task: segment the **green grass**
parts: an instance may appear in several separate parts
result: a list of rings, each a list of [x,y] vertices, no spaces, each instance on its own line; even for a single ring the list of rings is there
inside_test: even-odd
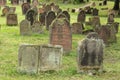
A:
[[[4,17],[0,17],[1,30],[0,31],[0,80],[120,80],[120,75],[119,77],[120,71],[120,47],[119,49],[120,43],[120,31],[117,35],[117,43],[114,43],[109,46],[111,47],[106,47],[104,53],[104,69],[108,72],[94,76],[90,76],[83,74],[78,74],[76,70],[77,70],[76,55],[76,50],[78,43],[78,41],[84,38],[86,36],[78,34],[73,34],[72,41],[72,51],[71,51],[69,56],[63,56],[62,66],[60,71],[56,72],[43,72],[38,74],[34,74],[34,75],[18,73],[17,71],[18,57],[18,51],[19,45],[23,43],[38,44],[48,44],[49,42],[49,32],[47,31],[46,30],[44,34],[34,34],[30,36],[20,36],[19,31],[19,25],[17,26],[11,26],[13,27],[6,26],[6,18]],[[22,15],[21,8],[20,6],[16,6],[17,8],[16,12],[18,15],[18,20],[19,22],[24,19],[24,16]],[[71,8],[76,7],[76,8],[83,5],[77,5],[67,4],[69,5],[64,4],[60,4],[61,8],[63,8],[65,11],[68,7]],[[106,11],[105,13],[101,11],[100,15],[101,23],[104,24],[107,22]],[[71,23],[76,22],[77,16],[78,13],[70,13],[71,15]],[[111,4],[109,8],[111,8],[113,5],[112,1],[107,4]],[[115,21],[120,21],[120,20],[117,16],[115,19]],[[87,15],[87,21],[90,16],[91,15]],[[99,7],[97,6],[97,8],[101,8]],[[1,11],[0,9],[0,13],[1,15]],[[11,6],[10,3],[9,5]]]

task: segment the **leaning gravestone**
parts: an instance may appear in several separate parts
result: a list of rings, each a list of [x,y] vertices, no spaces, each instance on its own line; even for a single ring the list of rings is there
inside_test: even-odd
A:
[[[35,21],[32,26],[31,28],[33,33],[38,33],[39,34],[44,32],[43,29],[43,25],[42,27],[39,21]]]
[[[26,44],[22,44],[19,49],[18,58],[18,70],[19,72],[32,73],[39,73],[40,71],[44,71],[55,70],[55,71],[59,70],[62,63],[61,64],[62,56],[63,51],[61,46],[45,45],[36,45]]]
[[[98,14],[99,10],[95,8],[94,7],[92,14],[94,16],[98,16]]]
[[[88,73],[89,75],[93,75],[97,73],[99,72],[97,71],[103,71],[103,49],[104,47],[103,40],[99,38],[98,34],[96,32],[92,32],[88,34],[87,37],[79,42],[77,50],[77,57],[78,71],[77,69],[78,73]]]
[[[55,12],[52,11],[48,12],[48,13],[45,18],[45,20],[46,30],[49,30],[49,27],[52,22],[56,17]]]
[[[31,7],[29,3],[23,3],[22,6],[22,14],[26,14],[27,12],[30,8]]]
[[[14,24],[14,26],[18,25],[18,21],[17,14],[8,13],[10,14],[7,15],[7,20],[6,18],[7,22],[6,22],[8,26],[13,26]]]
[[[45,25],[45,20],[46,12],[42,12],[44,13],[40,13],[39,16],[39,20],[42,25]]]
[[[6,4],[7,0],[0,0],[0,6],[2,6]]]
[[[83,23],[73,23],[72,26],[72,33],[77,34],[82,34],[84,28]]]
[[[70,14],[66,11],[61,12],[66,15],[64,16],[68,17],[67,18],[70,23]]]
[[[59,18],[55,19],[52,23],[50,27],[50,44],[57,45],[62,45],[64,50],[64,54],[67,55],[68,55],[72,48],[72,34],[70,25],[69,21],[65,18]]]
[[[77,22],[83,22],[81,23],[85,22],[86,14],[84,10],[81,10],[78,15],[77,18]]]
[[[29,9],[26,14],[26,19],[31,22],[30,23],[32,26],[35,20],[36,22],[37,16],[36,12],[37,13],[34,9]]]
[[[20,23],[20,35],[31,35],[31,29],[30,22],[27,20],[22,20]]]

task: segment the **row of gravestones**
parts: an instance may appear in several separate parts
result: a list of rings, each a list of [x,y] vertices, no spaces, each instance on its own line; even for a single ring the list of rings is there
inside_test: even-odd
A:
[[[47,71],[52,70],[56,71],[60,70],[60,68],[62,64],[62,58],[63,50],[62,46],[56,45],[37,45],[27,44],[23,44],[19,47],[18,60],[18,71],[24,73],[38,73],[42,71]],[[103,54],[104,43],[103,45],[103,40],[99,38],[97,33],[93,32],[94,33],[89,33],[86,38],[79,42],[77,50],[77,61],[78,67],[77,72],[80,73],[90,73],[88,74],[92,75],[99,72],[97,71],[103,71]],[[67,37],[63,35],[64,36],[57,34],[61,37]],[[52,29],[57,28],[59,29],[61,27],[55,27]],[[54,33],[57,33],[56,29]],[[56,23],[58,21],[55,21],[55,25]],[[56,35],[54,38],[57,37]],[[66,46],[69,47],[69,45]],[[64,26],[65,28],[65,25]]]

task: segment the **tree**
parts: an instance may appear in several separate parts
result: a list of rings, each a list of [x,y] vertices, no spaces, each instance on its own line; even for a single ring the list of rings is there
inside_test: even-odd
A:
[[[114,3],[113,11],[114,10],[119,10],[119,0],[115,0]]]

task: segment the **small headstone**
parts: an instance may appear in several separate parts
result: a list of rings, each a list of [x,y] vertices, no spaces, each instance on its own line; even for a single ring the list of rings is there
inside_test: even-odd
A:
[[[33,6],[38,6],[39,5],[39,1],[37,0],[32,0],[32,1]]]
[[[23,3],[22,6],[22,14],[26,14],[27,12],[30,8],[31,7],[29,3]]]
[[[30,22],[27,20],[22,20],[20,23],[20,35],[31,35],[31,29]]]
[[[100,26],[101,25],[100,21],[100,17],[98,16],[94,16],[91,18],[90,19],[91,24],[94,29],[97,27],[95,26]]]
[[[46,12],[42,12],[44,13],[40,13],[39,16],[39,20],[42,25],[45,25],[45,20]]]
[[[29,22],[30,20],[30,24],[33,25],[34,21],[38,20],[37,19],[37,12],[33,9],[29,9],[26,14],[26,17],[25,17]]]
[[[66,11],[61,12],[64,14],[65,14],[66,18],[67,16],[68,21],[70,21],[70,14]]]
[[[107,23],[108,22],[109,23],[113,23],[114,21],[114,17],[116,16],[112,13],[108,15]]]
[[[17,14],[13,14],[11,13],[7,15],[7,22],[6,22],[8,26],[13,26],[14,24],[14,26],[18,25],[18,21]]]
[[[99,10],[95,8],[94,7],[92,14],[94,16],[98,16],[98,14]]]
[[[77,20],[77,22],[83,22],[81,23],[85,22],[86,16],[86,14],[84,10],[81,10],[78,15]]]
[[[73,23],[72,26],[72,33],[77,34],[82,34],[84,28],[83,23]]]
[[[99,71],[103,71],[103,53],[104,55],[103,51],[104,47],[103,40],[99,38],[97,33],[96,32],[92,32],[88,34],[87,37],[79,42],[77,50],[77,56],[78,70],[77,69],[78,73],[85,73],[93,75],[99,72]]]
[[[48,13],[45,18],[45,20],[46,30],[49,30],[49,27],[52,22],[56,17],[55,12],[52,11],[48,12]]]
[[[9,12],[10,8],[7,6],[5,6],[2,10],[2,15],[0,16],[6,16]]]
[[[54,20],[51,25],[49,31],[50,29],[50,44],[57,45],[62,45],[64,50],[64,54],[67,55],[68,55],[72,48],[72,33],[69,21],[65,18],[58,18]]]
[[[19,4],[19,0],[11,0],[11,4],[15,5]]]
[[[35,21],[32,26],[31,29],[32,27],[32,32],[35,33],[39,34],[44,32],[43,29],[43,25],[42,27],[39,21]]]
[[[9,7],[9,13],[15,13],[16,9],[16,7]]]
[[[55,46],[51,45],[37,45],[27,44],[23,44],[19,47],[18,58],[18,70],[19,72],[32,74],[33,73],[40,73],[40,72],[52,70],[57,71],[59,70],[62,63],[61,64],[62,59],[62,55],[63,51],[62,47],[58,45]]]

